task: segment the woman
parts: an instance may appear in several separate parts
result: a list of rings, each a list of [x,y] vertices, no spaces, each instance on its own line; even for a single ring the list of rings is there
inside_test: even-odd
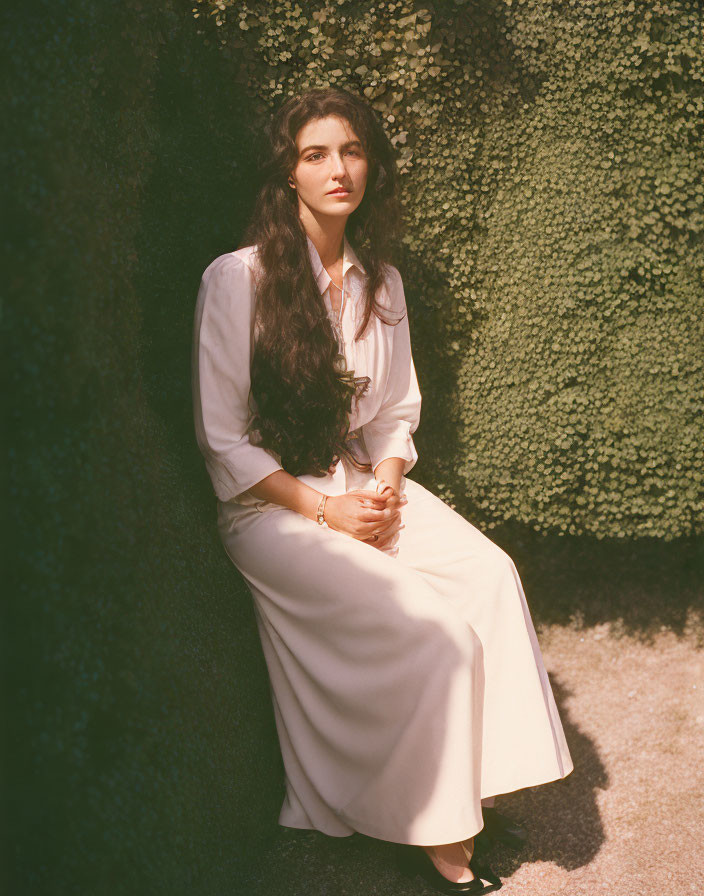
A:
[[[409,869],[421,872],[442,892],[482,893],[501,884],[472,853],[493,796],[564,777],[573,767],[516,568],[507,554],[439,498],[407,476],[418,457],[413,441],[421,406],[401,276],[388,260],[399,221],[394,152],[371,107],[346,91],[326,87],[287,100],[271,122],[271,156],[244,247],[216,258],[204,272],[196,307],[193,378],[196,432],[218,498],[218,528],[226,551],[249,585],[269,674],[277,728],[286,774],[286,794],[279,818],[282,825],[346,837],[356,831],[403,845]]]

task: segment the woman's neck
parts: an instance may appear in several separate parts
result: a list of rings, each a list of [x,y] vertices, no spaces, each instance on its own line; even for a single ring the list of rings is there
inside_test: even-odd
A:
[[[326,269],[332,268],[342,260],[343,255],[346,218],[342,220],[335,218],[332,222],[326,221],[324,225],[312,216],[308,216],[301,221],[308,236],[314,244],[323,265]]]

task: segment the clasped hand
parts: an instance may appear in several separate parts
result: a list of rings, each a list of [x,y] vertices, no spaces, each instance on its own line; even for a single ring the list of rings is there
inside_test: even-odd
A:
[[[354,489],[342,495],[328,497],[325,508],[325,520],[330,528],[335,529],[380,549],[387,547],[401,527],[401,509],[407,502],[407,498],[398,494],[391,485],[387,484],[381,493],[368,489]]]

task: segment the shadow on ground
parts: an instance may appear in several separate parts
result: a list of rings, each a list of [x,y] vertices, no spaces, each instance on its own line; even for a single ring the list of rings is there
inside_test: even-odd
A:
[[[609,783],[608,775],[595,744],[580,728],[568,711],[566,703],[571,694],[555,675],[550,675],[551,682],[575,768],[567,778],[544,786],[520,791],[501,797],[498,808],[523,824],[529,832],[529,843],[519,854],[498,846],[493,855],[494,868],[503,878],[512,875],[518,867],[527,862],[552,862],[569,871],[590,864],[605,841],[604,830],[596,798],[597,790],[605,790]]]
[[[491,854],[492,865],[502,877],[508,878],[523,864],[537,861],[551,862],[569,871],[588,865],[603,846],[605,835],[597,803],[597,791],[608,787],[608,776],[595,745],[572,718],[566,704],[571,695],[565,686],[552,674],[553,689],[576,770],[564,780],[502,796],[496,806],[526,826],[530,837],[528,845],[519,855],[499,846]],[[357,834],[347,838],[331,838],[317,832],[280,828],[273,836],[257,843],[245,891],[252,896],[297,896],[336,893],[357,896],[361,893],[383,893],[392,895],[423,891],[420,883],[409,882],[396,870],[393,844]]]
[[[701,617],[704,613],[704,539],[700,537],[681,538],[666,543],[657,539],[605,540],[584,536],[539,535],[523,527],[505,525],[486,533],[512,556],[520,574],[534,621],[538,624],[589,626],[605,623],[614,623],[616,633],[627,633],[648,641],[664,627],[679,635],[684,634],[693,615]]]

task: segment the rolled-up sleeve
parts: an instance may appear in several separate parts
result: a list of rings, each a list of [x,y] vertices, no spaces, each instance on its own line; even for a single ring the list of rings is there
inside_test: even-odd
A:
[[[252,271],[244,261],[233,253],[216,258],[203,273],[196,304],[192,361],[193,406],[197,441],[218,498],[225,501],[238,497],[252,486],[282,467],[273,453],[250,442],[248,431],[252,416],[249,403],[250,391],[250,364],[253,342],[254,286]]]
[[[404,316],[393,328],[387,378],[382,402],[374,418],[362,427],[364,441],[374,470],[382,460],[391,457],[399,457],[405,460],[403,474],[408,473],[415,464],[418,456],[412,436],[419,424],[422,401],[412,355],[409,324],[404,291],[401,276],[395,267],[389,266],[388,288],[395,319]]]

